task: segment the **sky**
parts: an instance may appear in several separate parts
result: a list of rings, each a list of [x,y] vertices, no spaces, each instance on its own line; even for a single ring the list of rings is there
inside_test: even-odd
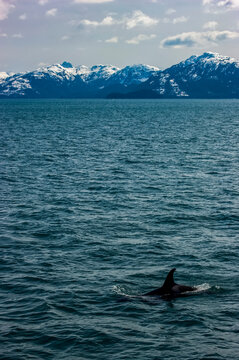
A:
[[[154,65],[164,69],[194,54],[200,54],[206,51],[212,51],[239,59],[239,0],[0,0],[0,71],[11,71],[16,72],[33,70],[42,66],[69,61],[75,66],[80,65],[111,64],[121,67],[134,64],[145,64]]]

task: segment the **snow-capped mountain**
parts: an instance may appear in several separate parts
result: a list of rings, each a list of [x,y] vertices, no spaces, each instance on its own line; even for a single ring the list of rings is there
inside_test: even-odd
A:
[[[14,73],[0,72],[0,83],[4,81],[9,77],[13,75],[14,75]]]
[[[85,79],[85,80],[87,83],[101,80],[106,81],[114,74],[121,69],[111,65],[105,65],[99,64],[101,65],[96,65],[92,66],[89,70],[88,75]]]
[[[160,97],[182,97],[205,98],[239,98],[239,61],[233,58],[222,56],[216,53],[207,52],[199,56],[192,56],[186,60],[163,71],[159,72],[144,83],[143,88],[154,92]]]
[[[28,97],[32,98],[59,97],[103,97],[112,91],[115,86],[119,90],[124,91],[124,88],[140,83],[146,80],[159,69],[146,65],[138,65],[128,66],[122,69],[111,65],[95,65],[90,68],[81,64],[74,68],[70,62],[64,62],[61,64],[56,64],[49,66],[44,66],[34,71],[25,73],[13,74],[1,73],[0,78],[0,97]]]
[[[235,59],[217,54],[208,52],[198,56],[194,55],[187,59],[165,70],[160,70],[156,67],[147,65],[137,65],[127,66],[121,69],[112,65],[95,65],[91,67],[81,65],[74,67],[71,63],[66,62],[49,66],[44,66],[34,71],[16,74],[0,72],[0,97],[4,98],[15,97],[19,98],[23,97],[30,98],[71,98],[104,97],[128,97],[179,98],[183,97],[202,98],[239,98],[239,61]]]
[[[149,79],[149,75],[151,76],[155,74],[159,71],[159,68],[152,66],[140,64],[139,65],[129,66],[127,66],[122,69],[120,69],[111,76],[109,80],[110,80],[110,84],[117,84],[124,85],[125,87],[129,86],[133,84],[139,84]]]

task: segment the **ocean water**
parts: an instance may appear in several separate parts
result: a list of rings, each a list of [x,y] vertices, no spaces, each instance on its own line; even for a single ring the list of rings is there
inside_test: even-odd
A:
[[[0,359],[17,360],[37,359],[100,360],[222,359],[239,359],[239,154],[238,148],[239,130],[239,100],[233,100],[37,100],[1,100],[0,105],[1,208],[0,241]],[[175,280],[180,283],[196,286],[198,290],[190,296],[168,300],[143,298],[139,295],[161,286],[167,273],[172,267],[176,267]]]

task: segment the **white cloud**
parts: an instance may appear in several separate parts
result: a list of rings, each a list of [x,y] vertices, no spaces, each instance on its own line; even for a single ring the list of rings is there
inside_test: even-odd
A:
[[[105,3],[112,2],[115,0],[74,0],[74,3],[79,4],[83,3],[84,4],[96,4]]]
[[[206,11],[208,12],[217,13],[232,10],[238,10],[239,8],[239,0],[202,0],[203,6],[204,6]]]
[[[165,13],[166,15],[170,15],[175,13],[177,11],[175,9],[171,8],[169,8]]]
[[[230,39],[234,39],[239,38],[239,32],[235,32],[224,30],[226,31],[219,31],[197,32],[187,32],[183,33],[163,39],[161,42],[161,47],[171,47],[175,48],[190,47],[199,47],[204,46],[210,44],[217,44],[218,42]]]
[[[41,5],[42,6],[48,3],[48,0],[40,0],[38,1],[39,5]]]
[[[128,44],[132,44],[136,45],[143,41],[151,40],[152,39],[156,38],[156,35],[155,34],[147,35],[143,34],[139,34],[138,36],[131,38],[133,39],[126,40],[127,45]]]
[[[12,8],[13,9],[16,7],[12,4],[10,4],[8,0],[0,0],[0,20],[4,20],[8,18],[8,15]]]
[[[21,15],[20,14],[19,19],[24,21],[25,19],[26,21],[27,15],[25,13]]]
[[[13,34],[12,37],[15,38],[19,38],[19,39],[23,38],[23,35],[20,33],[15,33],[17,34]]]
[[[137,26],[144,26],[148,27],[154,25],[156,25],[159,21],[158,19],[152,18],[149,16],[145,14],[140,10],[135,10],[132,15],[131,17],[126,17],[123,21],[127,29],[131,29]]]
[[[51,17],[57,16],[56,15],[58,10],[56,9],[58,8],[53,8],[47,11],[46,12],[46,16]]]
[[[107,43],[118,43],[118,37],[113,37],[104,41]]]
[[[4,37],[5,38],[9,36],[5,33],[0,33],[0,37]]]
[[[61,40],[65,41],[70,39],[70,37],[66,35],[65,35],[61,37]]]
[[[110,16],[105,17],[102,21],[102,25],[109,26],[113,25],[115,23],[114,19]]]
[[[107,16],[101,21],[93,21],[86,19],[80,21],[80,24],[87,26],[91,26],[95,27],[102,26],[109,26],[113,25],[117,23],[111,16]]]
[[[184,16],[182,16],[180,17],[175,18],[171,19],[173,18],[169,18],[167,17],[163,18],[163,23],[169,24],[168,23],[176,24],[180,23],[187,22],[189,18]]]
[[[215,29],[218,25],[219,24],[215,21],[210,21],[208,22],[203,25],[203,29],[210,30],[215,30]]]
[[[86,19],[81,20],[78,24],[81,24],[85,26],[90,26],[94,27],[103,26],[122,25],[128,29],[132,29],[138,26],[142,26],[149,27],[158,23],[159,21],[160,20],[156,19],[150,17],[139,10],[137,10],[132,13],[132,16],[129,17],[125,16],[123,18],[119,19],[113,18],[112,16],[108,16],[106,17],[101,21],[92,20]],[[75,25],[75,23],[72,24]]]
[[[85,26],[94,26],[96,27],[102,25],[102,22],[87,20],[89,19],[84,19],[79,22],[79,23]]]
[[[188,18],[184,16],[179,17],[175,18],[172,20],[173,25],[174,24],[181,23],[183,22],[187,22],[188,20]]]

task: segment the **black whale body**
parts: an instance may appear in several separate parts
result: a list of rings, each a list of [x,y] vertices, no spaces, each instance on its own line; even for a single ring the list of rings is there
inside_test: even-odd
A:
[[[145,294],[142,295],[145,296],[164,296],[175,297],[182,296],[180,295],[197,289],[194,287],[184,285],[176,284],[173,277],[176,268],[173,268],[168,274],[164,282],[163,286],[155,290],[149,292]]]

